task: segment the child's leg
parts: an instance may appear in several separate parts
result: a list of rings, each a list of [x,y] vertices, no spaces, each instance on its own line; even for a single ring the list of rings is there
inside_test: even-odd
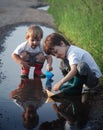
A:
[[[30,55],[29,64],[30,66],[35,67],[34,70],[34,77],[40,77],[44,78],[46,76],[42,73],[41,69],[42,70],[45,59],[45,57],[43,53],[33,54],[32,52]]]
[[[81,78],[84,78],[84,84],[85,84],[89,87],[94,87],[98,84],[99,80],[96,76],[94,72],[93,73],[87,63],[81,62],[77,65],[77,67],[78,73]]]
[[[37,54],[39,55],[36,55],[35,59],[36,57],[36,59],[34,73],[34,77],[38,77],[38,76],[42,78],[45,78],[45,76],[42,72],[43,65],[45,60],[45,56],[41,53]]]
[[[21,78],[28,78],[29,74],[30,68],[21,68]],[[20,56],[24,61],[29,61],[29,53],[25,51],[23,51]]]
[[[45,57],[43,53],[33,54],[35,53],[29,53],[28,60],[28,62],[31,67],[35,67],[34,70],[34,77],[39,76],[43,78],[43,77],[46,75],[42,74],[41,70],[43,66],[45,59]],[[22,72],[27,74],[28,72],[29,74],[29,70],[27,68],[26,70],[22,70]]]
[[[30,69],[25,68],[21,68],[21,78],[29,78],[29,73]]]
[[[42,72],[41,69],[42,71],[43,65],[42,63],[36,63],[35,66],[34,73],[34,77],[38,77],[45,78],[45,76]]]

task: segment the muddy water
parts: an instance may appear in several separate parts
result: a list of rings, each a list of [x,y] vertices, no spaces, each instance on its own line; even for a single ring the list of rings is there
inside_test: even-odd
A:
[[[5,49],[4,52],[1,53],[0,57],[1,61],[0,68],[0,90],[0,130],[24,130],[27,128],[24,128],[22,121],[22,114],[24,110],[22,105],[21,104],[25,102],[20,102],[22,99],[17,103],[12,97],[11,99],[10,93],[16,89],[18,89],[18,87],[21,83],[20,74],[20,68],[19,64],[18,64],[12,60],[11,55],[11,54],[13,51],[17,46],[19,44],[24,41],[25,41],[25,33],[28,26],[20,26],[15,28],[6,39],[4,45]],[[52,103],[47,103],[43,102],[37,109],[39,120],[37,124],[34,129],[35,130],[37,130],[39,126],[42,122],[49,121],[51,121],[57,118],[57,116],[55,112],[53,111],[52,107]],[[56,83],[60,78],[61,80],[62,75],[58,67],[60,61],[53,58],[53,71],[54,75],[52,85]],[[46,26],[41,26],[44,32],[44,38],[50,33],[54,32],[54,30],[50,28],[44,27]],[[43,90],[45,89],[46,79],[42,79],[41,82],[41,86]],[[30,74],[30,78],[32,81],[33,77],[33,69],[31,69]],[[34,86],[40,86],[40,84],[35,82],[36,83],[31,83],[31,88],[34,84]],[[43,72],[45,73],[45,66],[44,64]],[[24,95],[22,94],[25,93],[25,89],[24,92],[20,95]],[[27,97],[25,100],[28,99]],[[38,92],[39,94],[39,89]],[[30,82],[32,82],[31,80]]]

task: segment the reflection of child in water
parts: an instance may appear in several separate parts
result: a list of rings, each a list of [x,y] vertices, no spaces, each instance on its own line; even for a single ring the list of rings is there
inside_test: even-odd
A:
[[[42,123],[39,128],[39,130],[64,130],[63,125],[64,125],[64,121],[60,119],[55,119],[57,120],[53,120],[52,122],[45,121],[47,122]]]
[[[60,101],[60,95],[59,97],[59,101],[60,103],[58,104],[54,103],[53,106],[53,108],[57,114],[58,115],[58,119],[54,120],[50,122],[47,121],[43,123],[39,126],[39,130],[75,130],[82,129],[83,126],[87,118],[86,117],[84,113],[86,113],[86,112],[82,103],[81,102],[81,96],[64,96],[64,98],[62,97]],[[52,99],[56,102],[58,102],[58,97],[56,100],[56,96],[55,94],[55,98]]]
[[[28,105],[25,109],[25,110],[22,115],[23,120],[23,124],[25,128],[27,128],[31,129],[36,127],[39,121],[39,117],[35,108],[33,105]]]
[[[64,130],[76,130],[81,129],[84,125],[87,118],[86,116],[88,115],[85,115],[87,111],[86,110],[81,102],[81,100],[79,96],[77,98],[77,96],[75,97],[69,97],[69,100],[67,99],[64,101],[59,105],[55,104],[57,103],[53,104],[53,108],[57,113],[59,118],[61,117],[65,119],[65,121]]]
[[[24,127],[28,129],[32,129],[36,127],[39,121],[39,117],[37,111],[37,109],[43,105],[46,99],[45,94],[43,91],[42,84],[40,78],[36,78],[34,79],[22,80],[17,89],[13,90],[10,95],[11,95],[11,97],[15,100],[17,104],[21,106],[23,109],[23,113],[22,115],[23,119],[23,123]]]
[[[77,129],[75,125],[76,120],[75,113],[73,110],[73,106],[74,108],[73,104],[69,104],[68,107],[66,104],[66,109],[64,105],[63,107],[62,105],[58,107],[57,104],[53,104],[54,111],[55,110],[58,114],[59,116],[63,117],[66,121],[65,122],[64,129],[67,130],[69,129],[72,130],[72,129],[75,130]]]

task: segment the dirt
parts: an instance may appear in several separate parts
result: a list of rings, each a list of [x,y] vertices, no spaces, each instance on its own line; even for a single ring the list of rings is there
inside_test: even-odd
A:
[[[2,27],[6,25],[13,24],[21,22],[31,22],[40,23],[53,27],[55,26],[54,23],[52,16],[46,11],[41,10],[37,10],[37,7],[44,6],[48,4],[46,3],[44,3],[43,0],[17,0],[19,1],[15,0],[1,0],[0,3],[0,27]]]

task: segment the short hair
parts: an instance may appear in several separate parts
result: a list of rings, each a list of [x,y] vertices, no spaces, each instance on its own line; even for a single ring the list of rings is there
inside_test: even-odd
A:
[[[43,31],[41,27],[36,25],[32,25],[28,27],[26,34],[26,39],[30,38],[28,37],[32,37],[38,39],[39,39],[43,37]]]
[[[54,46],[60,46],[61,45],[61,41],[63,41],[65,45],[70,45],[69,41],[66,40],[66,38],[64,38],[61,34],[57,33],[50,33],[52,34],[48,35],[44,41],[43,46],[44,50],[47,54],[51,54],[51,51]]]
[[[36,111],[34,110],[35,111],[34,115],[28,117],[28,119],[25,118],[25,115],[26,111],[23,112],[22,117],[23,121],[22,119],[24,128],[31,129],[35,128],[38,124],[39,122],[39,117]],[[32,107],[34,109],[32,105],[27,106],[30,107]],[[28,113],[31,115],[33,113]]]

